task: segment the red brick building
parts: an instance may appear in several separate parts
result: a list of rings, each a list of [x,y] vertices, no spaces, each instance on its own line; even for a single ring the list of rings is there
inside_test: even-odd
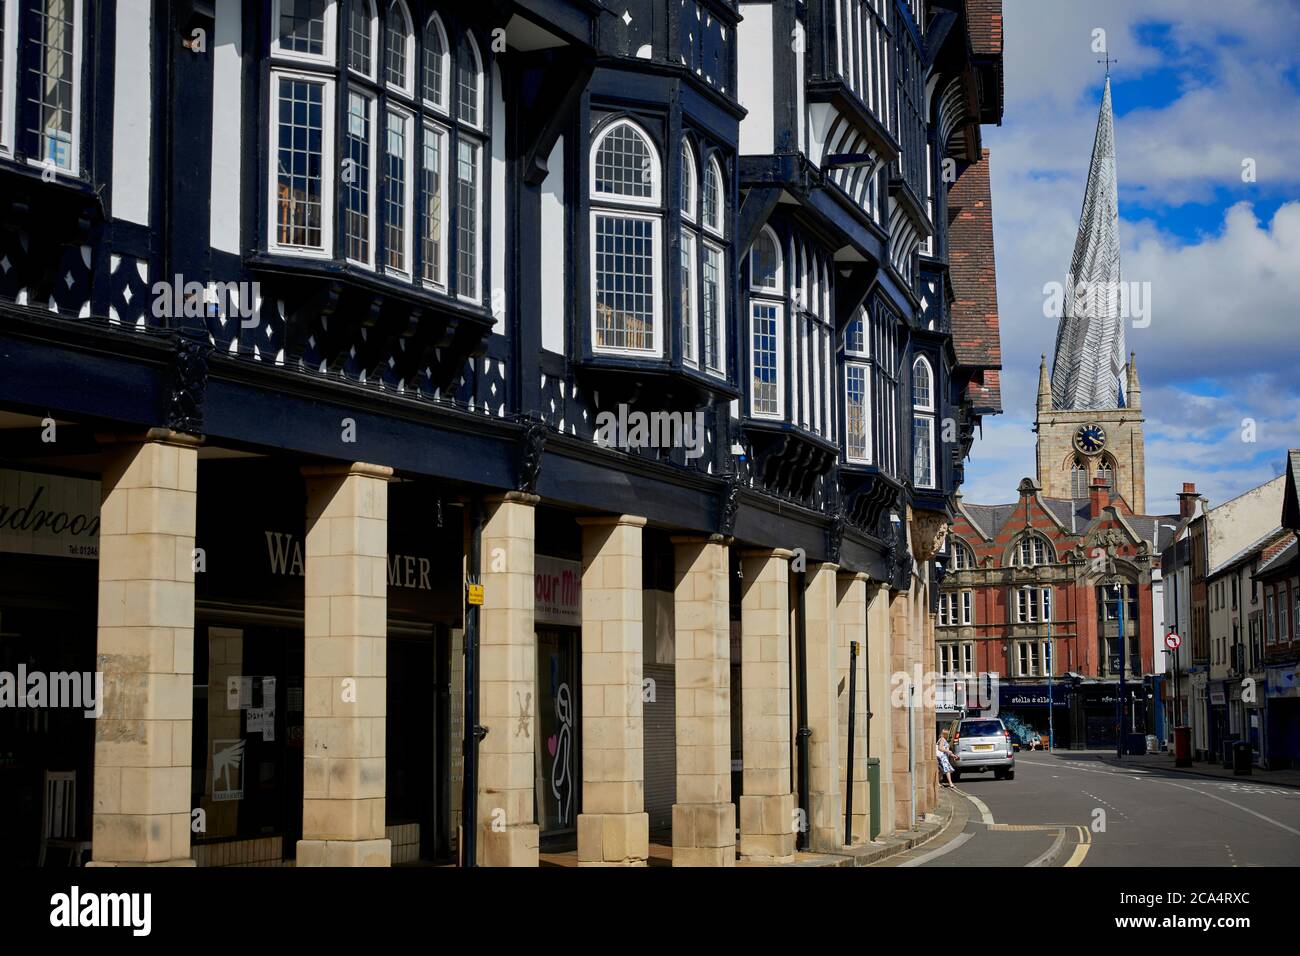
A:
[[[1146,727],[1147,676],[1153,673],[1154,629],[1152,590],[1153,559],[1167,542],[1173,521],[1165,516],[1136,515],[1122,498],[1111,497],[1107,480],[1099,475],[1086,499],[1047,498],[1029,477],[1020,482],[1018,501],[1003,505],[958,504],[949,538],[947,571],[941,586],[936,636],[938,669],[942,675],[997,674],[1000,686],[999,713],[1024,732],[1048,733],[1048,695],[1052,697],[1052,727],[1058,746],[1109,746],[1114,743],[1119,675],[1119,583],[1124,595],[1123,621],[1128,662],[1125,676],[1138,696],[1130,699],[1130,716],[1138,730]]]

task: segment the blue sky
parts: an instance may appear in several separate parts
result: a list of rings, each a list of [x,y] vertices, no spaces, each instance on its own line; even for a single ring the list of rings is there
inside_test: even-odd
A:
[[[1128,328],[1128,347],[1136,352],[1146,421],[1148,511],[1174,512],[1177,492],[1189,480],[1215,505],[1280,474],[1287,447],[1300,447],[1300,52],[1300,4],[1286,0],[1005,0],[1006,111],[1002,127],[985,127],[985,145],[990,149],[1000,317],[1002,325],[1004,414],[985,421],[984,437],[973,448],[963,492],[969,502],[1012,502],[1018,480],[1035,472],[1033,424],[1039,355],[1053,351],[1057,323],[1043,316],[1044,284],[1063,281],[1072,251],[1105,72],[1093,43],[1103,42],[1111,58],[1124,280],[1150,283],[1150,326]]]

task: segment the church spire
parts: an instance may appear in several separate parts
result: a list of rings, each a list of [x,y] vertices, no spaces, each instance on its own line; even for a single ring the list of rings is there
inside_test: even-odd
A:
[[[1120,260],[1113,118],[1110,79],[1106,76],[1082,210],[1067,285],[1063,314],[1059,325],[1052,374],[1052,392],[1056,409],[1114,409],[1119,405],[1120,377],[1126,358],[1125,330],[1119,307]]]

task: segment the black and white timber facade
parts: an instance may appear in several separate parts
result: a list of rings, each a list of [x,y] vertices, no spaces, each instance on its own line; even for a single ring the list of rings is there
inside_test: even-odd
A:
[[[318,484],[334,473],[387,486],[388,719],[421,695],[393,688],[427,673],[433,767],[421,765],[390,724],[386,755],[390,860],[453,854],[464,769],[466,640],[491,643],[505,612],[465,602],[465,586],[493,573],[493,502],[527,503],[529,531],[500,535],[563,567],[590,568],[592,516],[637,516],[647,623],[681,583],[683,540],[722,542],[732,623],[739,629],[744,554],[788,550],[801,558],[790,579],[823,564],[888,594],[913,593],[928,617],[943,551],[931,539],[946,526],[983,407],[970,397],[985,370],[960,361],[952,333],[948,189],[981,155],[980,125],[1002,119],[1001,60],[972,43],[973,21],[1000,5],[966,0],[263,0],[0,0],[0,479],[15,536],[31,476],[49,476],[48,498],[98,482],[106,550],[120,449],[154,441],[182,450],[177,494],[194,494],[194,569],[190,616],[192,671],[194,744],[184,806],[96,809],[110,746],[71,723],[57,761],[17,746],[25,786],[54,771],[77,771],[75,829],[100,860],[208,859],[203,833],[134,856],[119,840],[126,819],[205,811],[211,835],[251,844],[243,853],[327,861],[340,840],[371,862],[366,826],[339,836],[313,806],[313,563]],[[571,741],[578,760],[534,810],[542,833],[583,832],[583,815],[612,817],[580,763],[604,731],[560,711],[556,687],[590,694],[589,606],[553,608],[525,626],[554,656],[504,680],[539,681],[533,738]],[[105,564],[4,539],[1,512],[0,630],[34,628],[40,607],[62,606],[66,667],[111,670]],[[644,809],[653,828],[685,801],[681,742],[658,765],[646,703]],[[677,735],[684,716],[679,592],[676,658],[637,661],[666,691],[676,671]],[[479,859],[517,862],[529,843],[495,844],[490,829],[479,837]],[[231,685],[245,724],[210,703],[228,691],[221,673],[253,683]],[[494,664],[482,664],[482,723],[492,727]],[[39,822],[23,816],[13,856],[25,865]],[[180,653],[130,672],[187,675]],[[924,812],[930,782],[918,768],[910,813]],[[118,530],[123,541],[157,524],[130,514]],[[225,770],[235,739],[245,762],[238,788]],[[243,665],[213,649],[239,633]],[[480,747],[506,747],[504,723]],[[511,828],[531,823],[504,803]],[[182,474],[192,453],[196,487]]]

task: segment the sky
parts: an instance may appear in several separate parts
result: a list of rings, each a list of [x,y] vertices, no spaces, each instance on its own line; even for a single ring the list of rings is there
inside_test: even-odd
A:
[[[1077,229],[1105,73],[1093,46],[1103,41],[1111,63],[1123,280],[1149,284],[1149,320],[1131,321],[1125,335],[1139,372],[1145,418],[1147,511],[1175,513],[1182,482],[1193,482],[1213,507],[1280,474],[1288,447],[1300,447],[1300,0],[1004,0],[1005,110],[1002,127],[984,126],[984,144],[989,150],[1003,363],[1003,415],[987,418],[972,451],[961,493],[970,503],[1012,502],[1019,479],[1035,475],[1033,422],[1040,354],[1054,352],[1057,320],[1044,316],[1045,284],[1065,281]]]

